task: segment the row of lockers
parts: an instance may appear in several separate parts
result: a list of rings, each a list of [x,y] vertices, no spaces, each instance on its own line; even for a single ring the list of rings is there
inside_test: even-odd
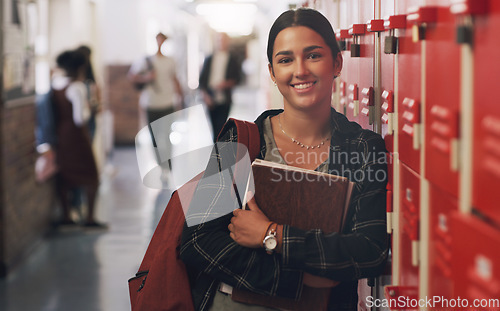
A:
[[[392,235],[392,286],[388,287],[392,296],[434,296],[472,298],[500,298],[500,197],[496,192],[500,187],[500,105],[496,104],[496,93],[500,77],[500,1],[490,0],[315,0],[303,4],[324,12],[334,26],[344,60],[344,68],[334,87],[332,105],[350,119],[383,135],[391,159],[388,192],[388,228]]]

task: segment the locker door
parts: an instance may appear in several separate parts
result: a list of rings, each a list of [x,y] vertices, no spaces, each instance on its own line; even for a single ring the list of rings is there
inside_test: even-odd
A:
[[[453,298],[453,283],[451,266],[453,259],[451,252],[451,243],[452,237],[450,231],[450,215],[454,212],[458,211],[458,202],[457,198],[445,192],[437,186],[430,184],[430,231],[429,254],[429,259],[431,282],[429,282],[429,296],[441,296],[449,299]]]
[[[497,96],[500,67],[500,59],[497,55],[500,48],[500,38],[499,34],[500,24],[500,1],[489,1],[489,11],[488,15],[475,16],[474,25],[474,129],[473,168],[473,206],[500,224],[500,214],[498,190],[500,186],[500,106],[496,100]]]
[[[419,229],[420,217],[420,178],[419,174],[406,165],[401,162],[400,171],[400,189],[401,193],[400,212],[399,220],[400,224],[400,258],[401,268],[399,285],[405,287],[414,287],[418,288],[419,284],[418,253]]]
[[[413,41],[413,31],[412,24],[407,22],[406,29],[400,31],[401,34],[398,39],[398,48],[399,48],[397,60],[398,64],[398,76],[394,78],[398,80],[398,103],[398,116],[399,146],[400,160],[417,172],[420,172],[420,122],[421,118],[420,114],[421,92],[421,41]],[[420,5],[421,1],[415,0],[410,0],[401,2],[399,0],[396,15],[407,14],[410,8]]]
[[[498,300],[500,296],[500,252],[498,248],[500,244],[500,230],[491,226],[472,215],[468,216],[456,213],[451,217],[452,251],[452,270],[454,281],[454,291],[453,296],[467,298],[472,305],[474,299],[497,299],[496,305],[491,305],[487,310],[495,310],[500,310],[500,306],[498,306]],[[484,306],[476,309],[486,310]]]
[[[399,32],[406,30],[406,15],[394,15],[394,1],[383,0],[381,6],[382,16],[385,16],[384,25],[385,31],[381,33],[381,44],[380,48],[381,62],[381,109],[380,113],[381,133],[386,143],[386,147],[389,152],[394,152],[394,134],[396,122],[395,108],[394,69],[395,56],[398,52],[398,40]]]
[[[425,131],[426,135],[425,144],[426,165],[425,170],[426,178],[432,183],[456,197],[458,193],[458,146],[460,91],[460,48],[455,39],[455,18],[447,7],[437,7],[437,22],[427,27],[425,35],[426,45],[425,55],[426,63],[426,83],[425,87],[426,101],[425,112],[426,118]]]

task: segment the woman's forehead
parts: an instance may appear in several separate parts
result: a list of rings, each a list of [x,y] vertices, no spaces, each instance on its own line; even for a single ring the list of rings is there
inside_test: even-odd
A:
[[[279,32],[274,43],[274,49],[287,49],[305,47],[312,45],[315,45],[325,47],[327,46],[324,40],[319,33],[308,27],[304,26],[291,26],[293,27],[288,27]]]

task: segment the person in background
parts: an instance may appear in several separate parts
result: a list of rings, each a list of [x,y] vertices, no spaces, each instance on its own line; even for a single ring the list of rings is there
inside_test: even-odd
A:
[[[151,123],[175,111],[177,106],[183,105],[183,93],[181,85],[177,77],[176,71],[175,60],[168,56],[163,55],[161,51],[162,44],[169,38],[161,32],[156,35],[157,49],[156,54],[138,60],[132,64],[127,77],[134,83],[144,83],[145,85],[141,90],[139,102],[140,107],[146,110],[147,123]]]
[[[157,49],[156,54],[141,59],[133,63],[128,73],[128,79],[136,85],[140,84],[144,85],[141,90],[139,101],[140,107],[146,111],[146,121],[150,132],[153,145],[157,152],[157,147],[156,140],[166,136],[166,141],[161,142],[165,145],[164,154],[160,155],[156,154],[156,161],[162,166],[166,163],[167,168],[170,168],[170,162],[164,162],[160,159],[170,159],[172,145],[166,132],[170,133],[170,128],[173,121],[167,118],[161,120],[161,127],[150,126],[153,122],[166,116],[183,107],[184,99],[182,88],[177,76],[176,71],[175,60],[168,56],[163,55],[161,51],[162,44],[169,38],[161,32],[156,35]],[[156,138],[154,128],[161,129]]]
[[[208,109],[213,129],[214,142],[228,117],[232,103],[232,93],[233,89],[239,82],[241,78],[241,72],[240,67],[236,59],[229,51],[229,36],[225,33],[217,33],[216,36],[214,53],[205,59],[200,75],[199,82],[199,88],[202,93],[204,101]]]
[[[90,117],[87,89],[83,81],[87,62],[84,54],[75,50],[62,52],[56,59],[58,67],[63,71],[63,75],[56,75],[52,82],[52,99],[55,119],[57,140],[56,151],[56,159],[59,171],[56,177],[56,186],[63,213],[61,224],[75,224],[70,215],[70,211],[68,199],[68,195],[73,188],[84,188],[87,206],[87,214],[82,226],[94,228],[108,228],[105,224],[97,222],[95,218],[95,204],[99,181],[97,168],[91,145],[90,134],[88,128],[88,121]]]
[[[218,148],[214,148],[206,170],[207,174],[198,183],[191,202],[198,202],[200,206],[190,206],[186,216],[186,220],[200,225],[184,226],[179,256],[185,263],[191,277],[192,294],[195,310],[275,310],[264,306],[243,304],[232,299],[232,289],[237,288],[270,296],[277,296],[295,299],[299,298],[303,285],[314,287],[331,287],[326,310],[357,310],[358,300],[357,291],[359,279],[379,276],[385,267],[388,251],[388,236],[386,230],[386,198],[387,168],[385,142],[379,135],[352,122],[331,107],[332,84],[341,71],[343,62],[333,29],[328,19],[316,10],[302,8],[287,11],[280,15],[270,29],[267,52],[270,77],[283,97],[284,109],[264,111],[255,122],[261,134],[258,158],[291,166],[344,176],[355,183],[342,232],[327,234],[320,229],[302,230],[285,223],[276,223],[261,212],[254,199],[248,202],[245,210],[241,209],[229,190],[224,197],[219,194],[233,182],[230,174],[219,173],[220,178],[208,178],[217,172],[234,165],[236,154],[234,143],[238,141],[236,128],[229,123],[218,139]],[[269,239],[276,243],[263,243]],[[233,209],[232,213],[221,213]]]
[[[86,58],[86,68],[84,71],[84,79],[83,81],[87,88],[88,97],[88,101],[90,106],[90,110],[91,114],[88,123],[88,125],[92,142],[94,137],[96,128],[96,117],[100,110],[100,91],[95,79],[91,61],[91,48],[85,45],[81,45],[75,50],[82,53]]]

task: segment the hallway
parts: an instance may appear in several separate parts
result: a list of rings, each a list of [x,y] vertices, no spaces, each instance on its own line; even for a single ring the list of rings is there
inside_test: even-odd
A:
[[[80,227],[68,228],[52,232],[40,242],[26,261],[20,263],[6,279],[0,279],[0,310],[5,311],[119,311],[130,310],[127,280],[136,273],[152,234],[171,195],[172,189],[159,190],[147,188],[142,184],[137,164],[135,148],[131,146],[115,148],[107,168],[102,175],[97,208],[97,218],[107,223],[110,228],[106,231],[96,231],[84,230]],[[256,104],[257,92],[246,87],[235,90],[233,107],[230,116],[253,121],[258,113]]]

